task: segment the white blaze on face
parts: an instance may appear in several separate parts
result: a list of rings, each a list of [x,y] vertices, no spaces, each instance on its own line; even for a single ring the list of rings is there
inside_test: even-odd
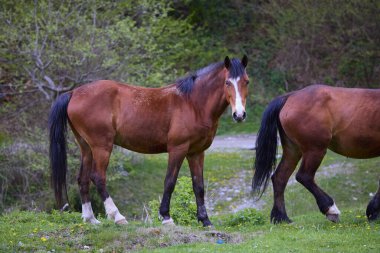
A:
[[[235,90],[236,97],[235,98],[235,106],[236,114],[239,115],[243,115],[245,109],[243,105],[242,100],[238,87],[238,83],[240,79],[240,77],[236,77],[238,78],[230,78],[228,79],[232,84]]]

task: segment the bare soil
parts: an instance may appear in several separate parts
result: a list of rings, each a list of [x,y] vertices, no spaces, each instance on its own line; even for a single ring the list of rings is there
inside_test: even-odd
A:
[[[235,151],[239,149],[251,150],[254,149],[256,140],[256,135],[254,134],[244,134],[244,135],[222,136],[216,136],[211,146],[209,147],[208,152],[218,152]]]

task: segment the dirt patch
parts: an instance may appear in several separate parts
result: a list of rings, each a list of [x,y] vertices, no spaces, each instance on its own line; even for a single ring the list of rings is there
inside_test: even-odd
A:
[[[243,169],[233,177],[226,182],[215,182],[212,186],[212,190],[206,192],[206,203],[207,209],[211,215],[216,215],[228,213],[234,213],[241,210],[246,208],[250,208],[261,209],[265,203],[263,200],[256,200],[251,191],[251,182],[253,174],[254,173],[250,170]]]
[[[241,234],[235,233],[229,233],[213,230],[194,230],[194,228],[178,226],[163,226],[159,227],[138,228],[134,234],[125,235],[124,249],[128,251],[132,250],[147,249],[161,248],[170,246],[201,242],[213,243],[213,244],[236,243],[241,243],[244,239]]]
[[[222,136],[216,136],[214,139],[212,144],[207,151],[212,152],[232,152],[241,149],[251,150],[255,148],[256,136],[255,134],[244,134],[244,135]]]

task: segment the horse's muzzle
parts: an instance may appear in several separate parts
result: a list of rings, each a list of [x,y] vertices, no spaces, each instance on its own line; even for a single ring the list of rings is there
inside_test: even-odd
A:
[[[237,122],[241,122],[245,120],[246,118],[246,113],[244,110],[243,112],[238,114],[237,112],[234,112],[232,116],[233,116],[233,119]]]

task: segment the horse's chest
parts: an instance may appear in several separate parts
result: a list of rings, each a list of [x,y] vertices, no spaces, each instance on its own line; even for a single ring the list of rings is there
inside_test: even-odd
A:
[[[205,150],[211,145],[214,138],[216,132],[216,128],[212,127],[208,127],[202,126],[204,127],[198,127],[194,132],[192,136],[192,140],[193,138],[192,144],[190,148],[192,150],[201,151]]]

